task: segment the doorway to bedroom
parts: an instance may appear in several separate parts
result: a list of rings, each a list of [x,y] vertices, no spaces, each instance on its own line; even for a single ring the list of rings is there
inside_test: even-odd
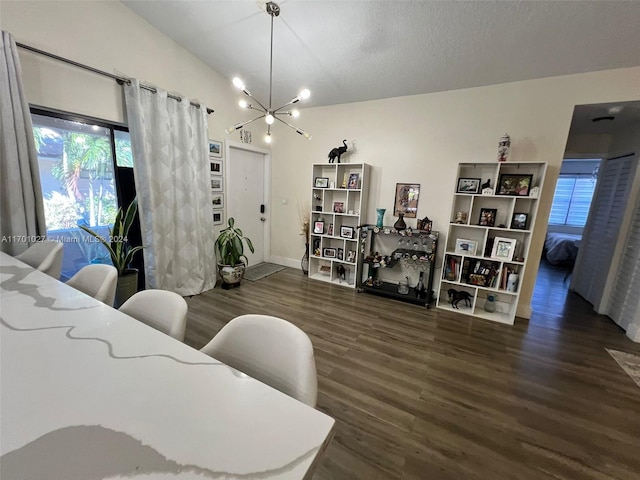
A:
[[[609,177],[608,173],[619,157],[626,157],[640,151],[640,143],[637,133],[640,128],[640,102],[621,102],[608,104],[580,105],[575,106],[564,155],[564,160],[558,173],[554,198],[549,218],[546,237],[532,298],[532,311],[543,316],[537,316],[537,320],[550,321],[562,311],[583,303],[593,312],[595,304],[582,294],[576,286],[588,273],[578,265],[574,266],[580,248],[591,244],[592,220],[587,221],[592,201],[595,197],[594,209],[602,210],[600,203],[608,201],[598,192],[611,182],[604,181]],[[612,252],[616,245],[624,241],[617,232],[606,241]],[[584,262],[581,254],[577,262]]]

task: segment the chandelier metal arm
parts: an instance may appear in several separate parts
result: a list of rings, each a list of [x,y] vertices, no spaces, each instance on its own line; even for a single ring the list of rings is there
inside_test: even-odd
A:
[[[279,111],[288,106],[296,103],[300,101],[300,99],[299,97],[295,97],[290,101],[283,105],[273,110],[274,113]]]
[[[233,126],[233,130],[237,130],[255,121],[265,117],[264,113],[263,115],[257,117],[253,119]]]
[[[242,89],[243,93],[252,99],[261,107],[264,112],[266,112],[268,111],[266,107],[263,105],[262,105],[260,101],[251,94],[251,92],[246,89]]]
[[[311,135],[303,130],[299,128],[292,125],[278,117],[275,117],[277,120],[286,125],[295,131],[309,140],[311,139]]]

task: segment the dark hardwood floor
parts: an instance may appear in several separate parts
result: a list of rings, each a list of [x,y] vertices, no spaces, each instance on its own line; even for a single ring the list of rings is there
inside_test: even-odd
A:
[[[457,314],[402,303],[307,279],[299,270],[288,269],[256,282],[245,281],[239,290],[216,289],[190,299],[186,343],[200,349],[228,320],[245,313],[263,313],[287,319],[305,330],[314,344],[319,384],[318,409],[336,419],[335,437],[317,464],[315,480],[342,479],[568,479],[640,479],[640,389],[605,351],[605,347],[640,354],[640,345],[631,342],[609,318],[595,314],[589,304],[576,294],[567,292],[568,281],[563,283],[564,271],[543,264],[534,291],[532,320],[517,319],[514,326],[505,326]]]

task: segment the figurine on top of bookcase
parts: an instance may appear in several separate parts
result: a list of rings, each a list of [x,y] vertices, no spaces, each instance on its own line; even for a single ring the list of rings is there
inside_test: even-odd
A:
[[[509,135],[505,133],[500,139],[499,142],[497,160],[499,162],[503,162],[507,161],[510,149],[511,141]]]
[[[346,139],[345,139],[341,142],[343,142],[343,146],[333,148],[329,153],[328,155],[329,161],[329,163],[333,163],[337,158],[337,163],[340,163],[341,155],[345,153],[346,152],[348,148],[346,143]]]

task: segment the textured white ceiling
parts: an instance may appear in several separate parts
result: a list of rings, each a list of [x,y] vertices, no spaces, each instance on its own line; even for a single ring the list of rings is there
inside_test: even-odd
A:
[[[274,19],[274,80],[273,105],[278,106],[293,97],[303,86],[312,90],[312,96],[305,106],[318,106],[449,90],[552,76],[640,65],[640,1],[306,1],[286,0],[278,2],[283,13]],[[264,103],[268,101],[269,44],[270,17],[264,10],[264,1],[178,1],[124,0],[124,4],[226,77],[240,76],[255,96]]]

